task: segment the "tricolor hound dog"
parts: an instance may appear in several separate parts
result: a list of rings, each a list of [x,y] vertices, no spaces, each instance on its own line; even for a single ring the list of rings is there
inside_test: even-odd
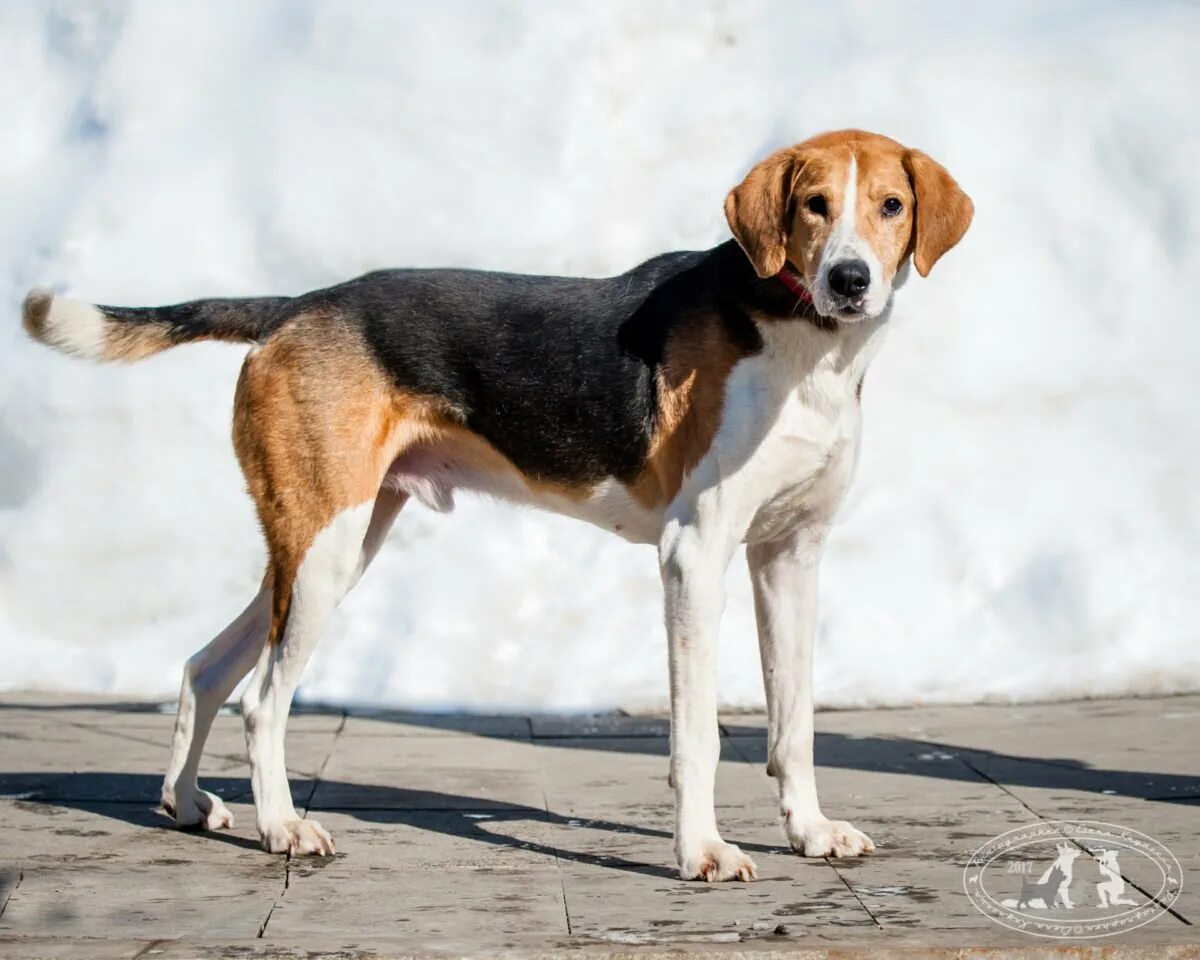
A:
[[[965,235],[974,206],[947,171],[925,154],[878,135],[845,130],[816,137],[766,157],[726,197],[724,209],[735,239],[708,251],[667,253],[610,279],[557,278],[445,269],[385,270],[303,296],[206,300],[153,308],[95,306],[35,289],[24,302],[23,323],[34,339],[95,360],[137,360],[178,344],[211,339],[253,343],[236,387],[232,439],[268,543],[269,563],[261,590],[241,615],[187,663],[162,801],[180,826],[227,827],[233,821],[222,801],[196,784],[202,748],[216,711],[252,667],[255,672],[241,699],[260,837],[269,852],[334,854],[330,834],[294,809],[284,762],[284,730],[293,693],[330,613],[364,572],[401,507],[412,497],[436,511],[450,510],[456,489],[486,493],[573,516],[658,549],[665,596],[672,722],[670,777],[676,800],[674,846],[682,878],[753,880],[754,861],[719,835],[713,806],[719,747],[714,649],[723,602],[723,574],[738,543],[745,543],[753,583],[769,719],[768,772],[778,779],[783,825],[792,848],[808,857],[871,853],[872,840],[845,821],[827,819],[819,806],[813,767],[812,651],[818,562],[828,526],[852,476],[859,444],[861,382],[888,322],[892,294],[914,266],[922,276]]]

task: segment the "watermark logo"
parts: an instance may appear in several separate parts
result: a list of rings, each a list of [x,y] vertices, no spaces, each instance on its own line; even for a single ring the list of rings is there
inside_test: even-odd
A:
[[[1094,821],[1050,821],[1021,827],[991,839],[972,854],[962,875],[965,891],[975,908],[1003,926],[1037,936],[1063,939],[1104,937],[1135,929],[1169,911],[1182,890],[1183,879],[1180,865],[1169,849],[1149,836],[1126,827]]]

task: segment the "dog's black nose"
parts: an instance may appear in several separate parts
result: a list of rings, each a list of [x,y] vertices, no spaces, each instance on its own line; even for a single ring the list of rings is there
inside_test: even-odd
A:
[[[844,260],[832,266],[829,271],[829,285],[833,292],[844,297],[858,297],[866,290],[870,282],[870,273],[867,264],[861,260]]]

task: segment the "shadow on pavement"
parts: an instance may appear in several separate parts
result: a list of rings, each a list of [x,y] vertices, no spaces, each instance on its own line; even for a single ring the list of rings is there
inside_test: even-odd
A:
[[[488,824],[529,821],[575,829],[594,829],[618,834],[642,836],[662,840],[669,849],[671,832],[611,821],[562,816],[544,809],[432,791],[321,780],[364,806],[332,806],[311,812],[318,819],[322,812],[336,812],[370,823],[405,825],[454,837],[538,853],[551,858],[676,879],[677,873],[658,864],[641,863],[615,856],[580,853],[491,831]],[[162,778],[156,775],[115,772],[81,773],[0,773],[0,796],[15,797],[26,811],[52,805],[105,816],[148,829],[175,831],[173,820],[155,804]],[[202,787],[228,801],[249,800],[250,786],[248,778],[202,777]],[[244,837],[220,831],[202,833],[203,838],[248,849],[259,849],[258,843]],[[298,797],[310,792],[314,781],[292,778],[293,794]],[[785,852],[784,847],[742,843],[749,852]]]
[[[1070,757],[1019,756],[931,740],[818,732],[814,740],[817,767],[879,772],[962,781],[990,781],[1002,786],[1074,790],[1155,801],[1194,803],[1200,800],[1200,775],[1107,769]],[[667,755],[668,724],[660,718],[603,715],[594,717],[551,718],[550,733],[532,733],[532,739],[540,745],[609,752]],[[351,710],[348,715],[380,722],[426,727],[432,731],[466,733],[488,738],[512,739],[512,735],[489,732],[488,720],[512,720],[513,717],[376,710]],[[158,705],[141,702],[104,703],[0,704],[0,710],[67,712],[78,710],[120,713],[162,713]],[[766,764],[766,731],[762,726],[725,723],[724,736],[736,740],[738,750],[749,762]],[[319,705],[297,705],[294,714],[345,716],[346,710]],[[0,795],[13,792],[6,787],[11,775],[0,774]],[[157,783],[146,799],[157,800]],[[354,790],[391,789],[357,785]]]
[[[817,766],[1022,787],[1076,790],[1163,802],[1195,803],[1200,797],[1200,777],[1156,772],[1104,769],[1070,757],[1023,757],[932,741],[903,738],[820,733],[816,735]],[[442,793],[375,784],[344,783],[321,780],[346,801],[328,808],[367,822],[407,825],[484,843],[528,850],[555,858],[664,877],[676,875],[660,865],[577,852],[512,837],[486,829],[488,824],[526,820],[572,828],[588,828],[671,841],[669,832],[610,821],[569,818],[547,810]],[[100,813],[148,828],[175,829],[167,816],[155,809],[162,780],[158,775],[117,772],[0,773],[0,794],[28,804],[48,803]],[[554,736],[533,734],[532,741],[543,746],[667,756],[666,723],[648,718],[596,717],[593,724],[579,717],[542,727],[554,731]],[[478,716],[374,711],[350,714],[378,721],[492,737],[485,720]],[[44,711],[159,712],[156,707],[144,703],[0,704],[0,710]],[[748,762],[765,764],[766,738],[761,726],[725,724],[725,735]],[[250,788],[246,778],[203,777],[202,786],[227,800],[249,800]],[[253,841],[223,832],[204,836],[243,847],[257,848]],[[293,792],[298,797],[313,796],[315,781],[292,778]],[[741,843],[749,852],[777,852],[784,848]],[[341,710],[306,707],[297,712],[344,714]]]

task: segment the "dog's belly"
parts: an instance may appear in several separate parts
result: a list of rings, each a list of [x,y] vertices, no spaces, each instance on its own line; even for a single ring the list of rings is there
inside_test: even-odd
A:
[[[663,513],[661,509],[647,509],[634,499],[624,484],[612,478],[585,486],[569,487],[528,477],[506,462],[499,464],[496,454],[471,441],[446,439],[406,451],[389,469],[385,486],[413,497],[434,511],[447,512],[453,509],[455,492],[467,491],[541,509],[586,521],[632,542],[653,544],[658,542],[662,527]]]
[[[664,512],[660,509],[648,509],[635,501],[624,484],[614,479],[607,479],[595,487],[587,500],[577,504],[572,504],[569,509],[546,508],[579,518],[618,535],[630,542],[648,544],[658,544],[661,535]]]

